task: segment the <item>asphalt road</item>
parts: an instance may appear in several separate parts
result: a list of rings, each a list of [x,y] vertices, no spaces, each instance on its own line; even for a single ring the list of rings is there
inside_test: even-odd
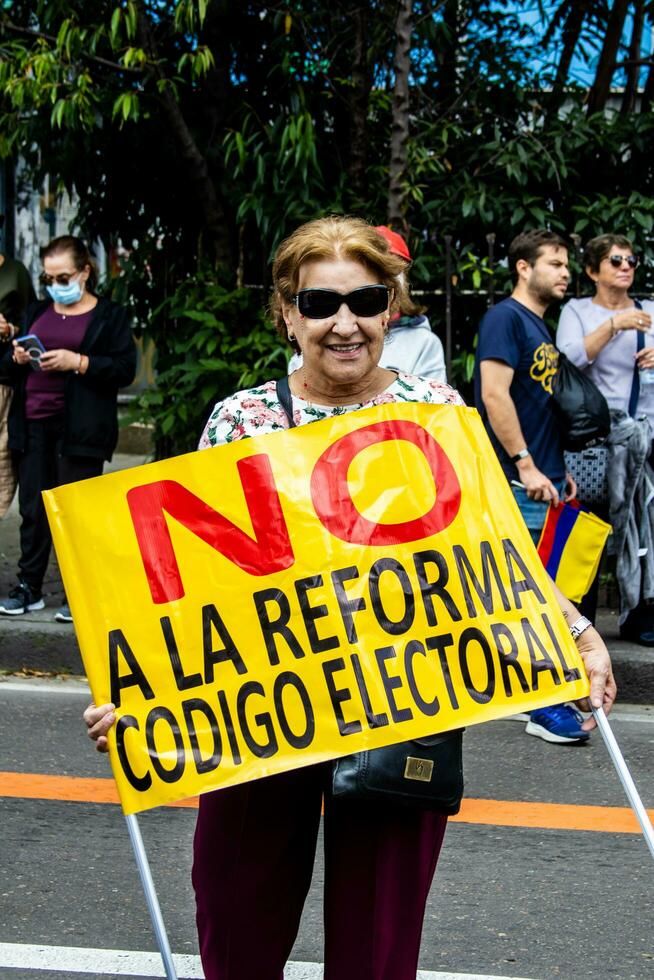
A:
[[[507,720],[470,728],[465,736],[466,796],[477,800],[533,803],[533,807],[478,804],[466,821],[451,822],[427,910],[421,958],[424,971],[543,980],[550,978],[654,978],[654,862],[638,833],[554,828],[562,810],[543,808],[542,803],[568,804],[567,826],[598,826],[607,815],[613,828],[622,817],[627,802],[599,734],[585,747],[555,747],[523,734],[523,725]],[[111,972],[97,952],[87,961],[74,949],[152,951],[155,945],[123,818],[115,804],[20,797],[7,774],[36,773],[54,776],[109,777],[108,761],[91,750],[79,716],[87,698],[84,688],[72,683],[0,680],[0,977],[4,980],[59,980],[72,975],[79,978],[160,975],[155,958],[125,958],[126,972]],[[195,813],[189,808],[160,808],[139,817],[173,952],[189,958],[197,955],[190,876],[191,841]],[[614,716],[613,727],[647,807],[654,808],[654,708],[622,706]],[[321,894],[322,860],[319,856],[288,980],[318,980],[322,955]],[[192,964],[179,976],[199,976],[197,961],[184,959],[179,964]],[[517,826],[505,826],[507,808]]]

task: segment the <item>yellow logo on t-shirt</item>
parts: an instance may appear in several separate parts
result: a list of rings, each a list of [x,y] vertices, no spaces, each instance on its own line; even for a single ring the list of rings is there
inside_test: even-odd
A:
[[[548,394],[552,394],[553,388],[553,380],[558,367],[558,351],[553,344],[544,342],[535,349],[533,357],[533,361],[530,371],[530,377],[541,384],[544,389]]]

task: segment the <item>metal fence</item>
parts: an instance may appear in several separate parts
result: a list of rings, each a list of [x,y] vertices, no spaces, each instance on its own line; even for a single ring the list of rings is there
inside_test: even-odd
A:
[[[411,294],[427,306],[431,321],[444,343],[446,367],[448,380],[453,378],[452,366],[455,353],[472,347],[479,323],[485,311],[498,301],[507,297],[511,289],[504,284],[508,277],[508,269],[495,258],[496,232],[489,232],[486,236],[486,253],[482,259],[487,277],[483,288],[463,288],[458,286],[458,277],[454,272],[459,260],[452,235],[444,235],[442,239],[444,246],[443,287],[413,289]],[[585,277],[581,260],[583,249],[581,236],[572,233],[569,237],[574,248],[570,285],[564,300],[591,293],[590,285]],[[631,295],[640,299],[652,299],[652,292],[631,291]],[[502,273],[503,288],[497,289],[500,269]],[[462,313],[457,321],[457,305]]]

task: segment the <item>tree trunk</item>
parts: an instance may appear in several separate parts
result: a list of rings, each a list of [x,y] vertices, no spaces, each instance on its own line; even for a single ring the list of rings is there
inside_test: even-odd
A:
[[[159,92],[159,99],[168,118],[171,134],[178,148],[180,155],[186,166],[190,189],[194,191],[198,206],[202,209],[205,227],[208,233],[216,263],[230,270],[233,264],[226,216],[214,184],[210,176],[207,162],[197,145],[173,90],[159,64],[150,21],[140,3],[137,8],[137,30],[140,44],[152,59],[153,65],[151,72],[158,81],[163,83]]]
[[[606,28],[606,32],[599,60],[595,78],[589,94],[587,112],[589,116],[604,109],[610,94],[610,87],[615,68],[616,56],[622,35],[630,0],[615,0],[611,8]]]
[[[638,88],[638,80],[640,72],[640,65],[635,62],[639,62],[644,23],[644,0],[635,0],[635,5],[632,32],[629,50],[629,59],[630,63],[627,67],[627,79],[621,107],[621,115],[629,115],[635,110]]]
[[[445,0],[440,7],[442,19],[442,27],[441,32],[432,48],[437,67],[438,89],[437,98],[440,112],[443,112],[455,102],[458,90],[459,68],[458,61],[461,29],[460,20],[459,0]]]
[[[406,226],[403,203],[402,184],[406,170],[406,151],[409,134],[409,81],[413,19],[412,0],[401,0],[396,24],[395,77],[392,112],[390,166],[389,171],[388,219],[390,226],[405,232]]]
[[[642,96],[640,109],[641,113],[648,112],[654,100],[654,63],[650,64],[650,65]]]
[[[561,34],[562,44],[562,49],[553,85],[553,94],[558,95],[562,92],[567,82],[573,57],[580,38],[588,11],[588,3],[584,0],[574,3],[567,14]]]
[[[365,176],[367,157],[367,131],[369,98],[373,79],[368,56],[369,22],[367,5],[359,5],[351,14],[354,25],[354,32],[352,78],[353,89],[349,104],[349,140],[348,187],[350,196],[356,201],[365,199]]]

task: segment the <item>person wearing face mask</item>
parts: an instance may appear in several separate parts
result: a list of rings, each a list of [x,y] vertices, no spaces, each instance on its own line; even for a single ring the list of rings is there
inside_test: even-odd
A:
[[[36,360],[16,339],[0,364],[0,381],[15,388],[8,421],[8,441],[17,461],[21,520],[18,583],[6,598],[0,600],[0,614],[17,615],[43,608],[42,584],[51,551],[51,535],[41,495],[43,490],[101,474],[105,460],[110,460],[117,441],[117,392],[132,382],[136,367],[136,350],[126,310],[110,300],[96,295],[97,273],[87,246],[81,239],[67,235],[56,238],[42,250],[43,272],[40,279],[49,298],[29,306],[22,325],[22,335],[36,335],[45,350]],[[54,616],[58,621],[71,622],[69,606],[65,603]]]

